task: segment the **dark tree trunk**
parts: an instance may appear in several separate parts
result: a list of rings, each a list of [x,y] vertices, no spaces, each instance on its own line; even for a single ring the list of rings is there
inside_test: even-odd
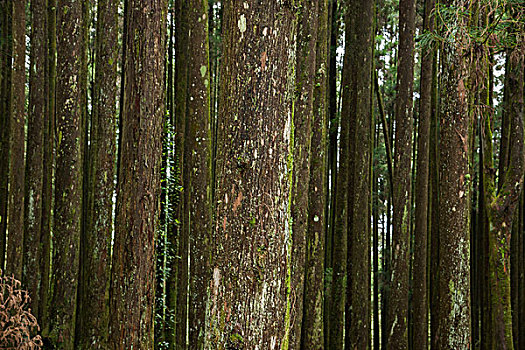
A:
[[[40,263],[41,247],[42,206],[43,182],[44,132],[48,118],[48,89],[47,44],[47,0],[33,0],[31,4],[32,19],[31,28],[31,55],[29,92],[28,125],[25,183],[24,251],[23,272],[23,283],[27,288],[31,297],[31,308],[34,315],[38,315],[40,302],[39,296],[42,276]]]
[[[401,349],[408,348],[408,303],[409,281],[409,251],[410,243],[409,239],[411,208],[411,160],[413,123],[412,119],[414,62],[415,0],[400,0],[399,11],[399,55],[397,82],[397,90],[395,117],[396,124],[395,135],[393,206],[393,224],[391,270],[391,279],[389,283],[389,290],[387,310],[387,349]]]
[[[6,267],[5,271],[7,275],[14,275],[15,279],[22,280],[24,228],[24,187],[25,161],[24,157],[25,147],[25,87],[26,77],[25,73],[26,27],[25,0],[13,1],[12,10],[12,39],[13,47],[10,105],[9,146],[10,150],[9,157],[9,183],[7,227]]]
[[[217,160],[216,219],[210,279],[207,283],[210,288],[208,303],[209,323],[206,332],[208,349],[254,349],[287,348],[292,321],[290,316],[297,292],[291,288],[291,261],[292,256],[291,217],[293,162],[293,130],[292,107],[295,57],[293,41],[295,30],[294,8],[288,3],[279,4],[273,1],[235,1],[225,2],[223,34],[223,51],[219,103],[219,121],[217,133]]]
[[[292,327],[290,331],[290,340],[289,349],[296,350],[300,349],[301,343],[301,332],[303,317],[304,288],[306,263],[306,257],[309,211],[308,213],[310,166],[310,153],[312,128],[316,58],[316,49],[318,22],[318,12],[319,0],[302,2],[297,17],[298,22],[296,71],[295,84],[295,97],[293,119],[293,160],[292,203],[291,209],[292,217],[292,272],[291,289],[295,291],[293,307],[291,311]]]
[[[84,37],[82,30],[82,3],[68,0],[59,0],[57,10],[57,78],[56,95],[57,131],[55,196],[53,238],[53,267],[52,286],[53,294],[49,312],[50,324],[50,337],[53,344],[65,349],[73,349],[75,330],[75,311],[77,303],[77,293],[79,266],[79,251],[81,227],[82,181],[82,138],[81,134],[83,109],[80,83],[82,71],[82,60],[78,58],[82,55]]]
[[[11,69],[12,45],[11,35],[12,29],[11,22],[12,4],[12,0],[2,0],[0,3],[1,28],[0,37],[0,71],[1,75],[0,88],[0,180],[0,268],[4,269],[5,261],[6,243],[7,221],[8,187],[9,175],[9,151],[10,111]]]
[[[303,322],[301,340],[301,348],[307,350],[323,349],[324,345],[323,319],[324,315],[323,310],[325,262],[326,204],[328,192],[327,173],[327,145],[328,79],[327,72],[329,46],[327,43],[330,36],[329,29],[329,7],[328,0],[320,0],[318,6],[318,26],[316,46],[315,81],[310,159],[310,177],[308,205],[308,224],[306,244],[305,289],[304,293]]]
[[[116,83],[117,79],[118,45],[117,39],[118,31],[118,0],[99,0],[97,7],[96,69],[94,87],[93,111],[89,166],[88,193],[92,200],[89,204],[84,239],[82,243],[82,277],[79,287],[79,301],[80,305],[77,316],[77,348],[106,348],[108,322],[109,318],[108,297],[110,270],[110,249],[112,229],[112,210],[114,189],[116,140],[116,99],[118,91]]]
[[[429,150],[430,126],[432,110],[433,56],[434,49],[426,48],[422,58],[420,84],[420,97],[417,164],[416,187],[416,197],[414,258],[413,277],[413,350],[427,350],[428,337],[427,268],[428,223],[429,193]],[[433,12],[435,0],[425,0],[424,32],[432,32],[434,28]]]
[[[49,319],[48,315],[49,305],[49,300],[51,292],[50,286],[51,252],[51,222],[53,195],[53,175],[55,156],[54,158],[55,118],[55,101],[56,71],[56,0],[48,0],[47,7],[47,20],[48,26],[47,35],[48,51],[47,55],[48,83],[48,93],[47,98],[48,112],[45,116],[44,123],[44,139],[43,170],[42,209],[41,239],[42,251],[40,263],[41,267],[41,277],[39,321],[44,337],[49,330]]]
[[[349,168],[349,183],[353,188],[348,200],[348,235],[347,242],[348,246],[347,263],[347,296],[345,310],[345,333],[346,337],[345,348],[350,349],[358,348],[365,349],[370,347],[371,297],[370,252],[370,190],[371,182],[370,177],[371,141],[373,137],[371,108],[373,48],[374,38],[374,2],[366,0],[348,1],[347,12],[347,21],[345,55],[349,55],[349,75],[345,75],[345,83],[343,93],[342,118],[348,118],[353,126],[349,131],[349,159],[352,164]]]
[[[212,217],[211,204],[211,139],[210,116],[210,83],[208,25],[208,5],[206,1],[198,0],[190,0],[188,4],[188,15],[189,31],[187,51],[192,63],[188,65],[187,113],[186,120],[184,167],[186,184],[184,185],[187,204],[185,211],[188,221],[183,224],[189,238],[190,263],[189,280],[189,304],[188,308],[189,324],[189,343],[192,349],[204,349],[206,312],[207,292],[209,277],[209,246],[211,242]]]
[[[119,349],[130,348],[153,349],[153,328],[155,285],[155,235],[157,226],[160,194],[160,174],[162,123],[165,111],[164,80],[165,30],[167,3],[163,0],[152,0],[146,1],[130,0],[125,11],[126,30],[124,34],[125,45],[123,100],[120,130],[120,153],[117,195],[116,217],[110,292],[109,347]]]

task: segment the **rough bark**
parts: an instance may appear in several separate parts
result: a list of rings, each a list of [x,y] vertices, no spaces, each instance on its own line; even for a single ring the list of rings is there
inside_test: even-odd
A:
[[[165,25],[167,12],[167,3],[163,0],[152,0],[146,1],[130,0],[126,6],[125,19],[126,23],[123,98],[120,135],[121,135],[115,230],[110,292],[109,347],[117,349],[133,348],[153,349],[153,326],[155,286],[155,236],[158,217],[160,190],[161,135],[165,101],[164,86]]]
[[[23,271],[23,277],[22,281],[28,290],[31,297],[31,308],[34,315],[39,315],[39,302],[40,284],[42,278],[40,261],[41,245],[42,204],[43,176],[44,136],[45,122],[48,118],[47,114],[48,110],[47,97],[48,93],[47,40],[47,0],[36,0],[31,2],[32,21],[31,26],[31,38],[29,98],[27,144],[25,183],[24,252]]]
[[[107,339],[107,330],[109,317],[108,300],[110,269],[110,249],[112,229],[112,210],[114,189],[116,142],[116,99],[118,91],[116,83],[117,79],[118,45],[117,39],[118,31],[118,1],[110,0],[102,0],[98,2],[95,74],[93,104],[92,130],[90,148],[88,191],[90,199],[86,227],[81,249],[83,272],[79,287],[79,307],[77,317],[78,332],[76,341],[78,348],[105,348]]]
[[[463,17],[458,17],[455,22],[459,32],[451,35],[450,42],[443,45],[443,58],[441,107],[439,153],[440,164],[439,195],[439,230],[438,305],[436,339],[436,345],[438,349],[453,348],[470,348],[470,275],[469,266],[470,258],[469,211],[470,185],[469,162],[469,130],[470,120],[468,110],[468,94],[465,86],[468,78],[467,64],[464,57],[465,43],[465,25]],[[464,4],[460,2],[448,2],[447,6],[463,8]]]
[[[24,222],[24,210],[25,138],[25,84],[26,80],[25,71],[25,54],[26,46],[25,33],[26,29],[25,24],[25,0],[12,2],[12,36],[13,48],[10,103],[9,148],[9,185],[7,222],[6,267],[5,271],[7,275],[13,275],[17,280],[22,280],[23,260]]]
[[[295,50],[293,40],[295,32],[294,10],[289,2],[235,0],[225,2],[223,32],[223,56],[220,76],[219,117],[217,140],[217,160],[216,219],[212,253],[211,278],[208,282],[209,323],[206,331],[207,349],[233,349],[237,348],[256,349],[287,348],[292,321],[291,316],[295,293],[291,286],[291,262],[292,254],[291,209],[293,165],[293,111],[292,106],[294,79]]]
[[[65,349],[73,349],[75,330],[75,311],[76,307],[79,265],[79,247],[80,243],[82,190],[81,135],[83,106],[78,102],[83,100],[80,86],[82,43],[84,39],[81,28],[82,24],[82,4],[75,1],[64,0],[58,1],[57,20],[57,40],[56,125],[57,129],[56,162],[53,251],[52,299],[49,314],[51,343]]]
[[[310,182],[308,192],[308,224],[306,242],[306,252],[305,283],[301,348],[306,350],[322,349],[324,345],[323,308],[324,294],[325,248],[326,216],[326,204],[328,192],[327,173],[327,164],[328,88],[328,61],[329,16],[329,5],[328,0],[320,0],[318,6],[318,27],[316,43],[315,81],[310,158]]]
[[[414,43],[415,21],[415,0],[401,0],[399,6],[399,38],[397,76],[397,92],[395,108],[395,119],[396,123],[395,134],[393,209],[393,224],[391,270],[387,311],[388,332],[387,339],[387,348],[392,349],[408,348],[408,302],[409,280],[409,252],[410,242],[409,238],[411,209],[411,168],[412,134],[413,127],[412,114],[413,99],[412,95],[414,75]]]
[[[291,287],[294,291],[293,304],[291,316],[292,324],[290,332],[290,338],[289,349],[298,350],[301,345],[301,332],[303,317],[305,270],[309,214],[308,207],[310,172],[310,151],[311,143],[315,78],[316,48],[318,21],[318,1],[301,2],[297,15],[298,25],[295,87],[295,95],[293,119],[294,132],[293,137],[293,160],[292,203],[291,209],[292,219],[292,272]]]
[[[189,31],[187,51],[192,60],[188,67],[187,116],[184,147],[185,151],[184,160],[185,181],[185,194],[188,198],[185,214],[189,220],[183,224],[189,238],[190,269],[189,274],[189,304],[188,308],[189,324],[189,343],[192,349],[204,349],[207,292],[209,277],[209,245],[211,241],[212,218],[211,203],[211,139],[210,116],[210,81],[208,27],[208,5],[206,1],[198,0],[188,1],[188,15]]]
[[[348,169],[351,180],[352,192],[348,199],[348,213],[349,217],[347,242],[348,246],[347,263],[347,296],[345,310],[345,348],[350,349],[356,348],[365,349],[370,347],[371,297],[370,254],[370,170],[372,130],[371,97],[373,79],[372,78],[374,18],[374,3],[370,1],[348,1],[347,12],[346,49],[349,55],[350,74],[343,93],[342,117],[352,120],[353,127],[349,131],[350,152],[349,157],[353,165]]]
[[[428,335],[427,270],[428,221],[429,181],[429,149],[430,127],[432,108],[433,60],[433,48],[425,48],[422,54],[420,85],[420,97],[417,164],[415,209],[415,233],[413,273],[413,350],[427,349]],[[424,32],[430,32],[434,31],[434,21],[433,14],[435,0],[425,0]]]

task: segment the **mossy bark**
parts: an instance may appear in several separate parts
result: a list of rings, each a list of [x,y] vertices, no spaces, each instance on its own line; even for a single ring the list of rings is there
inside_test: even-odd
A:
[[[56,101],[57,127],[56,162],[53,252],[52,299],[49,312],[50,331],[49,336],[52,343],[59,348],[74,349],[75,321],[79,265],[79,251],[81,224],[82,182],[81,144],[82,116],[83,111],[80,81],[82,66],[83,35],[82,28],[82,4],[75,1],[64,0],[57,3],[57,66]]]
[[[343,100],[341,116],[351,121],[351,126],[349,132],[349,159],[351,164],[348,170],[349,174],[349,184],[352,188],[348,198],[348,224],[347,242],[348,246],[347,261],[347,293],[345,309],[345,348],[351,349],[355,348],[366,349],[370,347],[371,307],[370,242],[371,233],[370,228],[370,195],[371,177],[370,170],[372,130],[371,98],[373,80],[372,75],[374,33],[374,2],[364,1],[347,1],[346,16],[346,30],[345,63],[348,67],[343,93]]]
[[[387,311],[387,349],[397,349],[408,348],[408,303],[409,281],[409,251],[410,243],[409,236],[411,217],[411,161],[413,122],[412,120],[414,63],[415,0],[401,0],[399,6],[399,36],[397,76],[397,92],[395,108],[395,118],[396,124],[395,133],[394,170],[393,207],[393,223],[391,267],[391,274],[389,283]]]
[[[439,238],[438,295],[437,328],[434,336],[437,349],[459,348],[465,349],[470,347],[470,239],[469,228],[470,210],[469,201],[470,197],[469,148],[469,130],[471,122],[468,111],[468,94],[466,87],[468,76],[467,62],[464,57],[466,28],[465,19],[459,16],[454,24],[459,30],[449,43],[443,44],[442,65],[442,75],[439,144],[440,173],[439,186]],[[451,1],[445,5],[463,8],[463,1]]]
[[[36,0],[31,2],[31,10],[32,16],[31,27],[30,80],[26,164],[25,182],[24,237],[23,285],[27,288],[31,297],[31,308],[34,315],[38,315],[40,302],[39,295],[42,276],[40,263],[41,247],[42,203],[43,177],[44,137],[45,122],[48,118],[48,105],[47,101],[48,89],[47,44],[47,0]]]
[[[116,83],[117,79],[118,45],[118,1],[110,0],[98,1],[97,9],[96,68],[94,86],[92,126],[89,161],[89,175],[87,191],[91,199],[89,204],[85,231],[81,248],[83,270],[79,287],[79,308],[77,312],[77,348],[106,348],[109,313],[108,305],[109,299],[110,249],[112,229],[112,209],[113,203],[116,149],[116,99],[118,91]]]
[[[292,204],[291,208],[292,218],[292,271],[291,288],[294,292],[294,300],[291,315],[293,322],[291,327],[289,349],[298,350],[301,346],[301,333],[303,318],[304,292],[309,211],[308,210],[310,173],[310,155],[312,128],[315,75],[317,30],[318,26],[318,11],[319,1],[300,2],[298,6],[297,19],[298,23],[297,44],[294,111],[293,116],[294,136],[292,194]]]
[[[161,143],[162,123],[165,111],[164,81],[165,27],[167,12],[167,3],[163,0],[151,0],[147,1],[131,0],[127,3],[125,15],[126,29],[124,38],[125,44],[123,103],[120,130],[121,140],[117,194],[116,217],[110,292],[109,347],[117,349],[131,348],[153,349],[153,335],[155,283],[155,239],[158,217],[160,190],[160,167],[162,147]]]
[[[290,317],[296,291],[291,288],[292,226],[291,210],[293,165],[293,98],[295,55],[295,12],[290,2],[232,0],[225,2],[223,32],[223,56],[220,76],[219,121],[217,132],[217,177],[214,243],[210,254],[212,258],[208,298],[208,320],[206,330],[206,349],[233,349],[237,348],[256,349],[287,349],[292,322]]]
[[[25,125],[26,121],[25,104],[25,88],[26,76],[25,72],[26,26],[25,0],[13,1],[12,10],[12,35],[13,49],[11,81],[9,119],[9,185],[7,223],[6,263],[5,274],[14,276],[18,280],[22,280],[23,260],[24,219],[25,139]]]
[[[318,26],[316,44],[315,81],[313,108],[310,159],[310,182],[308,192],[308,224],[306,240],[305,283],[301,345],[301,349],[320,349],[324,347],[324,333],[323,320],[324,316],[323,303],[324,299],[325,263],[326,204],[328,192],[327,171],[328,82],[329,47],[328,42],[330,36],[329,29],[329,0],[320,0],[318,6]]]

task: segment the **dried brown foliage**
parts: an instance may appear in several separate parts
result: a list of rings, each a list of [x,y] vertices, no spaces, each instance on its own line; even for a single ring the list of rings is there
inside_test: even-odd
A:
[[[41,349],[42,345],[41,337],[37,334],[39,327],[36,318],[32,315],[29,307],[30,299],[28,292],[21,289],[21,283],[13,277],[4,276],[0,276],[0,349],[4,350],[11,349],[28,350]]]

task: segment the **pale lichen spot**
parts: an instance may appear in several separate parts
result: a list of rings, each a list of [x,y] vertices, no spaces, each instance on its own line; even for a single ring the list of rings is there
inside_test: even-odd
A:
[[[238,21],[238,26],[241,33],[244,33],[246,30],[246,17],[242,13]]]

